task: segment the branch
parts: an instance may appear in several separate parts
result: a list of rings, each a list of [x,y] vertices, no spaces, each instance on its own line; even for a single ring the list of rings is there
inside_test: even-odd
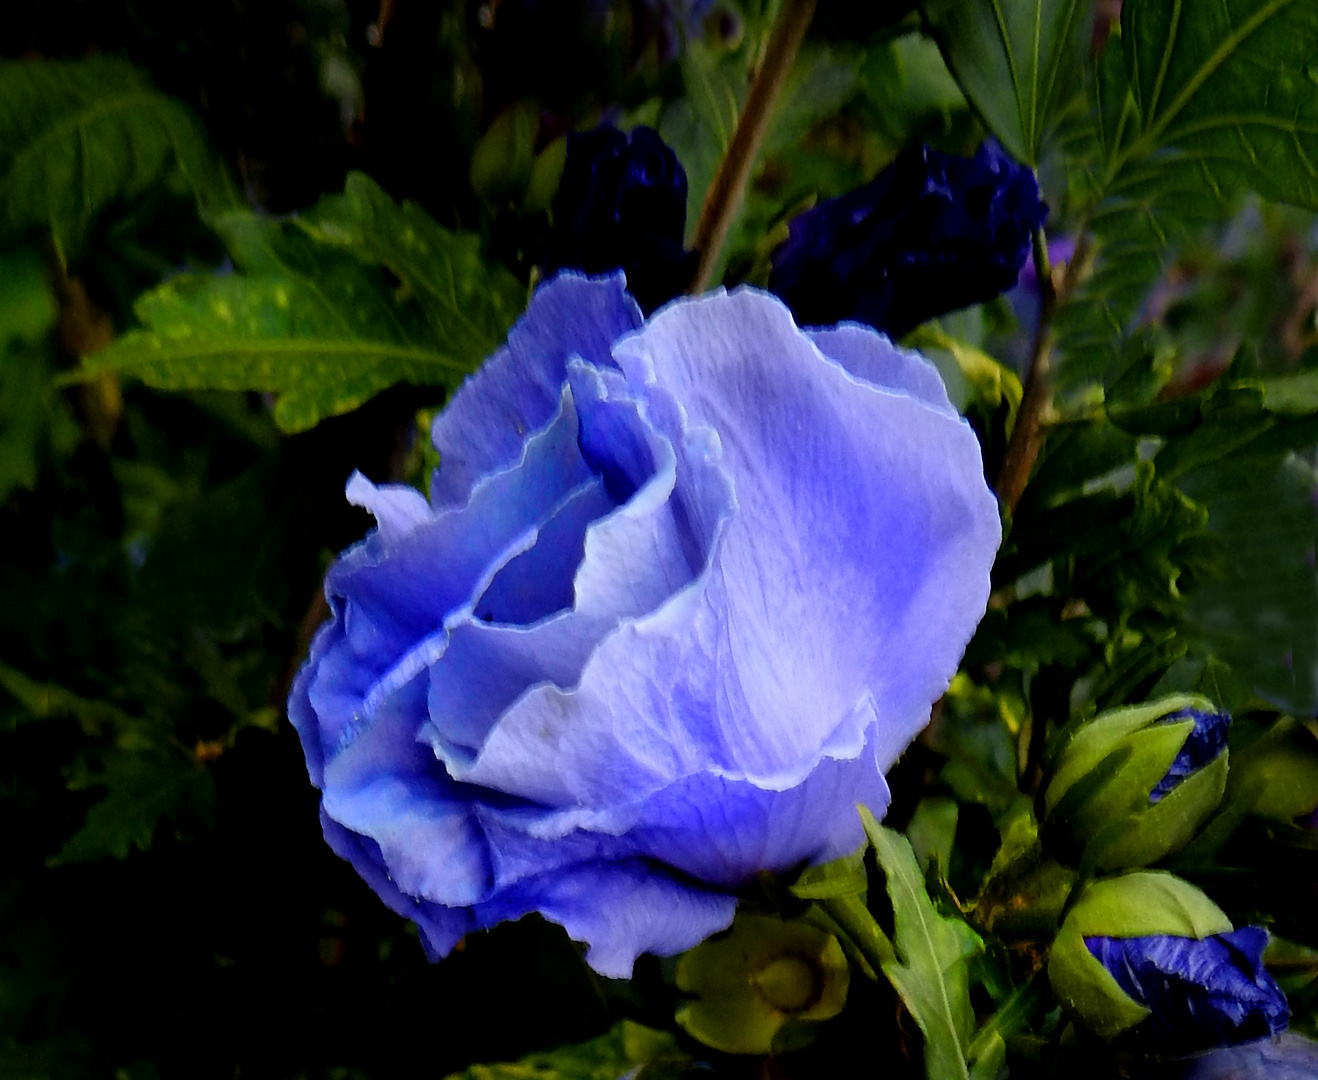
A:
[[[754,77],[733,137],[707,195],[695,233],[694,246],[699,253],[699,263],[689,293],[700,293],[709,288],[716,264],[733,219],[738,211],[777,101],[815,11],[818,0],[785,0],[771,32],[765,57]]]
[[[1042,420],[1051,400],[1051,354],[1054,336],[1052,322],[1058,299],[1047,251],[1047,240],[1040,226],[1035,232],[1033,240],[1034,264],[1042,295],[1040,318],[1032,349],[1030,365],[1024,388],[1022,402],[1006,450],[996,486],[999,496],[1013,513],[1030,476],[1042,443]],[[1068,283],[1071,275],[1068,267]]]

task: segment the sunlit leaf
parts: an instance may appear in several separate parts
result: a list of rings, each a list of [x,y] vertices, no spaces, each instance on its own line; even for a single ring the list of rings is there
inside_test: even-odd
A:
[[[246,212],[224,215],[216,224],[239,270],[231,274],[184,274],[140,298],[135,310],[146,328],[125,334],[86,362],[91,370],[117,370],[164,389],[260,390],[278,394],[275,420],[289,432],[309,428],[326,416],[346,411],[398,381],[454,387],[497,347],[521,303],[522,291],[506,269],[484,263],[476,239],[448,233],[413,205],[396,206],[369,179],[353,178],[344,196],[331,199],[309,215],[305,226],[271,221]]]
[[[878,824],[867,810],[862,809],[862,818],[880,866],[884,870],[895,919],[895,958],[882,966],[925,1036],[925,1069],[928,1080],[949,1080],[969,1077],[966,1050],[975,1018],[970,1004],[968,961],[983,948],[980,939],[964,921],[941,915],[930,900],[910,843],[904,836]]]

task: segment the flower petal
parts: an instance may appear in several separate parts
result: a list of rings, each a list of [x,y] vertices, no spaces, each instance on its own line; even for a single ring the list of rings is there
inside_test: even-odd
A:
[[[644,330],[615,346],[615,358],[630,380],[657,383],[682,403],[692,424],[717,430],[739,503],[717,563],[728,605],[720,620],[718,718],[730,766],[764,778],[810,760],[869,691],[881,717],[880,761],[888,767],[927,720],[930,705],[945,689],[988,599],[990,567],[1001,535],[996,503],[984,483],[978,441],[965,421],[904,394],[878,389],[824,360],[775,297],[745,289],[672,304],[654,317]]]
[[[737,897],[710,891],[676,879],[641,859],[587,864],[546,874],[481,910],[480,917],[493,923],[534,910],[564,927],[571,938],[588,943],[587,961],[594,970],[609,978],[629,978],[636,958],[645,952],[669,957],[690,948],[731,924],[737,904]]]
[[[597,366],[611,367],[610,346],[619,337],[641,326],[641,313],[625,289],[625,280],[621,274],[595,279],[566,271],[536,289],[525,314],[509,333],[507,343],[462,384],[433,424],[432,439],[442,458],[431,484],[431,501],[438,507],[464,504],[481,477],[507,467],[518,458],[527,434],[546,424],[558,406],[568,361],[576,355]]]
[[[327,815],[322,808],[321,817],[324,836],[331,849],[350,864],[391,910],[417,923],[428,959],[434,962],[446,956],[463,936],[477,928],[472,910],[463,908],[451,908],[418,900],[401,892],[392,879],[375,842],[343,827]]]
[[[886,336],[858,323],[843,323],[833,327],[807,330],[807,335],[825,356],[838,363],[851,374],[878,387],[904,392],[949,415],[958,415],[949,400],[942,378],[934,365],[916,352],[895,346]]]
[[[672,440],[653,428],[631,398],[610,398],[623,390],[584,366],[576,370],[573,382],[582,412],[582,442],[603,472],[621,471],[627,484],[637,482],[645,467],[653,473],[625,504],[590,525],[585,535],[584,555],[574,578],[574,607],[531,627],[508,627],[469,618],[451,628],[447,650],[431,671],[430,716],[425,735],[456,776],[467,779],[469,767],[492,725],[524,692],[542,682],[563,689],[576,685],[592,652],[620,623],[649,614],[686,586],[707,561],[717,525],[730,506],[731,492],[704,442],[682,439],[681,453],[675,453]],[[631,444],[631,464],[619,456]]]
[[[531,833],[551,838],[569,828],[617,835],[634,852],[654,859],[712,885],[735,889],[765,870],[784,873],[806,862],[818,864],[850,854],[866,842],[857,806],[864,805],[881,818],[891,799],[871,746],[848,760],[825,757],[798,786],[782,791],[764,789],[748,781],[707,772],[687,776],[637,803],[625,803],[599,811],[572,810],[547,816],[529,825]]]

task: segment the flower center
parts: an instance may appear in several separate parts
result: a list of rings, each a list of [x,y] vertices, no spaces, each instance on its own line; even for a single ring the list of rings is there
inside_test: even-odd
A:
[[[820,983],[814,966],[801,957],[790,956],[777,959],[756,973],[753,978],[756,988],[767,1003],[785,1013],[800,1012],[810,1007],[818,1000],[820,993]]]

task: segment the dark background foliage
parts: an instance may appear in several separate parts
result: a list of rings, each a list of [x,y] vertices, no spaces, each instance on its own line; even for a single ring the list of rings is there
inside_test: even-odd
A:
[[[151,389],[133,379],[78,375],[80,359],[134,332],[139,295],[198,270],[228,280],[228,250],[187,186],[171,174],[119,193],[74,235],[0,223],[0,1077],[323,1077],[332,1080],[435,1074],[598,1035],[620,1015],[671,1027],[672,967],[644,960],[631,986],[599,981],[561,931],[532,918],[470,939],[440,966],[427,965],[414,935],[323,843],[298,741],[282,714],[287,685],[321,616],[319,581],[329,560],[370,526],[341,496],[349,473],[422,483],[430,466],[423,424],[445,387],[398,382],[359,406],[330,403],[293,435],[275,425],[273,392]],[[1303,662],[1318,646],[1292,633],[1313,607],[1312,404],[1301,382],[1279,406],[1256,380],[1314,372],[1318,264],[1312,214],[1229,194],[1210,214],[1140,173],[1131,178],[1178,243],[1169,273],[1141,264],[1133,283],[1099,273],[1061,324],[1061,340],[1093,342],[1087,312],[1139,329],[1081,372],[1106,362],[1107,402],[1075,394],[1050,434],[994,575],[998,594],[933,725],[893,771],[890,823],[951,852],[929,880],[942,911],[976,895],[1019,792],[1034,785],[1045,736],[1080,710],[1196,687],[1246,719],[1232,756],[1284,709],[1313,712]],[[519,298],[546,249],[564,134],[602,119],[657,127],[689,174],[688,237],[726,141],[770,5],[629,0],[383,0],[48,0],[5,11],[0,60],[126,59],[190,111],[252,218],[294,245],[315,204],[361,170],[395,200],[412,199],[443,226],[469,233],[501,296]],[[722,261],[728,279],[764,283],[790,217],[816,200],[852,190],[918,142],[967,155],[986,134],[909,4],[824,0]],[[1182,868],[1238,920],[1262,920],[1296,940],[1290,998],[1300,1027],[1313,1026],[1315,832],[1252,818],[1211,858]],[[991,355],[1024,365],[1040,297],[1027,287],[915,331],[984,441],[987,472],[996,475],[1021,386]],[[798,1075],[833,1075],[861,1043],[894,1075],[919,1075],[920,1036],[886,984],[855,979],[849,1008],[827,1030]],[[1037,164],[1058,234],[1075,225],[1090,184],[1076,112],[1058,106],[1056,145]],[[1036,966],[1043,946],[1026,938],[975,961],[972,1001],[985,1016]],[[1143,226],[1105,215],[1112,241],[1135,246]],[[407,294],[395,265],[370,266],[381,292]],[[761,1066],[700,1052],[732,1076]],[[1051,1013],[1038,1046],[1060,1030]]]

